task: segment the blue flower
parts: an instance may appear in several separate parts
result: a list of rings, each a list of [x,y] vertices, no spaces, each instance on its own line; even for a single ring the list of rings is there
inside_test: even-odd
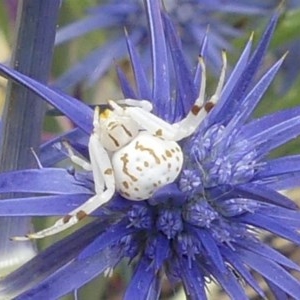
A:
[[[300,107],[277,112],[258,119],[250,119],[251,114],[276,74],[284,58],[280,58],[258,81],[254,82],[279,16],[274,15],[255,50],[251,55],[252,38],[247,44],[221,92],[220,100],[201,124],[193,136],[180,142],[185,157],[183,169],[176,181],[161,188],[148,200],[135,202],[123,198],[117,193],[108,204],[94,212],[95,220],[42,252],[18,270],[0,281],[0,297],[20,299],[55,299],[82,286],[96,276],[116,266],[121,260],[126,259],[134,266],[134,273],[123,299],[157,299],[160,292],[161,277],[165,273],[172,284],[182,282],[189,299],[207,299],[205,290],[207,279],[214,279],[232,299],[247,299],[242,282],[247,282],[262,298],[265,294],[253,276],[252,271],[260,273],[278,300],[289,296],[298,299],[300,294],[300,283],[290,274],[291,270],[300,271],[300,267],[292,261],[261,241],[258,235],[259,230],[266,230],[300,245],[300,215],[297,205],[277,191],[299,186],[300,168],[300,155],[269,159],[268,155],[272,150],[300,135]],[[124,74],[118,69],[121,85],[125,98],[150,99],[157,115],[170,122],[180,119],[190,111],[198,94],[201,69],[203,65],[201,59],[194,76],[188,69],[179,40],[170,19],[164,14],[160,15],[159,2],[148,0],[147,6],[152,42],[152,65],[153,69],[152,88],[148,83],[140,60],[129,37],[127,42],[136,81],[136,90],[132,89]],[[28,198],[1,200],[0,213],[4,215],[64,215],[94,195],[93,179],[90,173],[47,167],[35,170],[24,170],[0,174],[0,193],[15,192],[32,193]],[[1,74],[32,90],[72,119],[79,128],[67,134],[77,150],[85,156],[88,138],[92,131],[92,109],[80,101],[48,87],[2,65],[0,69]],[[50,164],[60,158],[52,155],[49,147],[45,145],[42,156]],[[172,65],[169,66],[167,49],[171,49]],[[174,68],[176,77],[171,76]],[[204,58],[207,51],[203,48]]]
[[[57,88],[66,89],[88,78],[88,83],[92,84],[109,69],[114,60],[127,58],[126,41],[124,37],[124,28],[128,31],[133,44],[142,46],[143,51],[147,58],[150,39],[147,28],[146,13],[142,1],[136,0],[125,1],[127,2],[113,1],[89,9],[85,18],[65,26],[58,30],[55,43],[58,45],[99,29],[109,30],[110,39],[98,48],[93,51],[58,78],[55,84]],[[243,30],[239,26],[240,19],[254,15],[264,15],[268,13],[278,4],[275,0],[257,1],[226,1],[216,0],[212,1],[202,0],[192,0],[188,1],[180,0],[163,2],[165,10],[172,16],[181,35],[185,50],[189,53],[188,57],[191,66],[198,54],[207,31],[209,30],[209,36],[207,56],[207,63],[216,73],[221,65],[220,50],[225,49],[229,50],[233,47],[228,41],[242,34]]]

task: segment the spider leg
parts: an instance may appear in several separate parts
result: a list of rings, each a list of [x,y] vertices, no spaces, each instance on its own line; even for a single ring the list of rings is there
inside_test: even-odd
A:
[[[139,124],[140,127],[147,130],[152,134],[167,140],[178,141],[192,134],[217,102],[219,100],[224,83],[227,64],[226,54],[223,50],[222,55],[223,64],[219,80],[216,91],[209,101],[205,102],[206,76],[206,69],[204,61],[202,57],[199,58],[199,62],[201,66],[201,85],[199,95],[187,116],[179,122],[172,124],[170,124],[156,116],[149,111],[144,110],[140,107],[120,107],[115,101],[109,101],[109,105],[118,113],[121,115],[126,115],[130,117]]]
[[[113,100],[107,101],[114,111],[121,116],[124,115],[128,116],[138,123],[141,128],[145,129],[151,133],[155,135],[159,136],[163,138],[172,140],[173,136],[173,125],[170,124],[153,114],[149,111],[147,111],[140,107],[122,107]],[[165,129],[162,135],[160,134],[161,128]]]
[[[73,163],[87,171],[93,171],[93,169],[91,163],[88,162],[82,158],[75,154],[75,153],[71,145],[65,140],[63,141],[62,142],[63,146],[65,147],[68,153],[68,157],[70,158]],[[104,180],[100,175],[95,184],[97,185],[99,192],[104,190]]]
[[[87,171],[92,171],[92,167],[90,163],[86,161],[82,158],[75,154],[75,153],[72,147],[66,140],[62,141],[63,146],[65,147],[68,153],[68,157],[70,158],[73,163]]]
[[[41,161],[40,161],[38,156],[33,147],[31,147],[30,150],[32,154],[33,155],[37,165],[39,169],[43,169],[43,167]]]
[[[222,90],[224,85],[227,65],[227,59],[226,52],[222,50],[222,59],[223,63],[219,79],[216,90],[209,100],[205,102],[206,76],[206,69],[205,64],[202,57],[199,58],[199,62],[201,66],[202,73],[201,74],[201,86],[198,98],[196,100],[191,110],[186,117],[177,123],[180,128],[186,129],[188,135],[192,134],[197,128],[207,115],[213,108],[219,100],[221,95]]]
[[[214,106],[219,100],[222,92],[223,86],[224,88],[225,79],[227,64],[227,58],[226,53],[223,49],[222,54],[222,59],[223,63],[222,67],[221,72],[216,90],[215,92],[208,102],[212,103]]]
[[[152,103],[151,102],[147,100],[143,100],[131,99],[127,98],[129,99],[124,99],[112,101],[120,105],[125,105],[130,106],[143,108],[142,109],[149,112],[152,111],[153,107]]]
[[[95,185],[96,194],[80,206],[72,211],[67,215],[55,222],[54,225],[43,230],[20,237],[14,237],[11,239],[18,241],[23,241],[31,239],[38,239],[58,233],[72,226],[90,214],[98,208],[107,202],[113,197],[115,190],[115,181],[112,166],[108,154],[101,144],[98,136],[95,132],[90,136],[89,149]],[[98,110],[95,110],[94,124],[97,126]],[[105,183],[106,189],[102,190]],[[104,184],[101,182],[104,178]]]

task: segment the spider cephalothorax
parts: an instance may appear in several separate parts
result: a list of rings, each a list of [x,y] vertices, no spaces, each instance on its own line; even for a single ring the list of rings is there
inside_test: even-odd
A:
[[[60,219],[52,226],[41,231],[22,237],[15,237],[14,240],[23,240],[41,238],[60,232],[76,223],[110,200],[116,191],[127,199],[136,201],[149,199],[158,188],[175,181],[181,170],[183,163],[183,155],[181,147],[177,142],[193,134],[199,125],[219,99],[225,78],[226,62],[226,55],[223,51],[223,65],[218,85],[215,94],[205,103],[205,95],[206,71],[203,59],[199,59],[201,70],[201,86],[199,95],[187,116],[177,123],[170,124],[152,113],[152,105],[149,101],[143,100],[126,99],[117,101],[107,101],[111,108],[100,113],[99,108],[95,109],[93,125],[94,129],[89,140],[90,163],[74,154],[73,150],[67,145],[71,160],[85,169],[93,172],[95,187],[95,195],[82,205],[72,211],[66,216]]]

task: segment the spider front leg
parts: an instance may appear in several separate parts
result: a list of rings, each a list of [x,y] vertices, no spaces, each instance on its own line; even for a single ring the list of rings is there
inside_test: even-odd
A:
[[[82,158],[75,154],[75,153],[72,147],[68,142],[69,141],[64,140],[63,142],[62,140],[62,144],[66,149],[68,153],[68,157],[70,158],[73,163],[87,171],[92,171],[92,167],[90,163],[86,161]]]
[[[127,99],[123,99],[119,100],[113,101],[120,105],[125,105],[129,106],[142,108],[142,109],[146,111],[151,112],[153,108],[153,106],[151,102],[147,100]]]
[[[115,112],[121,115],[126,115],[132,118],[136,122],[138,123],[141,128],[145,129],[154,135],[167,140],[178,141],[193,134],[199,125],[220,99],[225,80],[225,76],[227,65],[227,60],[225,50],[222,54],[223,65],[221,71],[221,73],[216,90],[212,97],[207,101],[205,103],[206,77],[206,69],[204,61],[202,57],[199,58],[199,63],[201,67],[201,85],[198,98],[195,101],[190,111],[185,118],[178,122],[173,124],[170,124],[156,116],[149,111],[137,106],[133,107],[120,107],[115,101],[109,101],[109,105],[113,108]]]
[[[32,233],[22,237],[13,237],[12,239],[16,241],[23,241],[31,239],[38,239],[58,233],[72,226],[90,214],[98,208],[107,202],[113,197],[115,190],[115,181],[112,166],[108,154],[102,145],[98,135],[95,131],[90,137],[89,146],[89,150],[95,186],[95,190],[96,194],[80,206],[72,211],[67,215],[55,222],[55,225],[35,233]],[[99,112],[97,108],[95,111],[94,123],[95,129],[98,125]],[[106,189],[102,190],[105,185]],[[104,180],[104,183],[101,181]]]

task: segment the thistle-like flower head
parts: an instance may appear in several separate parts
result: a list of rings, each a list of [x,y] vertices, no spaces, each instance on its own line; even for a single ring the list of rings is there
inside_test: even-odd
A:
[[[214,279],[232,299],[247,299],[242,281],[247,282],[262,298],[265,294],[253,276],[252,271],[260,273],[278,300],[287,296],[298,298],[300,294],[300,284],[289,272],[300,269],[295,263],[261,241],[259,237],[259,230],[268,231],[300,245],[300,216],[297,205],[277,191],[299,186],[300,168],[300,155],[270,159],[268,155],[272,150],[300,135],[300,107],[281,111],[256,119],[251,119],[251,115],[283,62],[283,57],[256,81],[256,77],[277,21],[275,13],[252,55],[252,37],[248,42],[222,90],[220,101],[201,124],[195,134],[181,142],[185,159],[183,169],[176,181],[160,189],[148,200],[137,202],[126,200],[117,194],[109,203],[94,213],[96,220],[48,248],[18,270],[0,281],[0,294],[21,299],[44,299],[48,297],[57,298],[80,287],[96,276],[115,266],[123,259],[128,259],[134,267],[134,273],[123,299],[157,299],[160,292],[161,279],[164,273],[172,283],[182,282],[189,299],[206,299],[206,284],[208,279]],[[160,11],[159,2],[148,0],[147,6],[152,44],[152,62],[153,76],[150,85],[131,38],[126,38],[136,82],[136,89],[132,88],[123,73],[118,69],[120,81],[125,98],[147,99],[152,101],[156,114],[170,123],[180,119],[190,110],[199,91],[201,63],[193,74],[187,66],[179,39],[168,16]],[[90,173],[47,167],[61,157],[48,144],[42,148],[41,157],[44,168],[0,174],[0,192],[24,192],[40,194],[26,198],[0,201],[0,214],[5,215],[66,215],[72,206],[78,206],[94,194],[93,178]],[[0,66],[1,73],[32,90],[72,119],[78,128],[65,135],[84,156],[87,148],[87,140],[92,130],[92,109],[82,102],[39,83],[4,66]],[[205,45],[201,54],[206,57]],[[34,278],[28,276],[28,272],[35,274]]]
[[[85,17],[59,29],[56,38],[56,44],[59,45],[97,30],[104,29],[109,32],[109,40],[94,50],[58,78],[55,84],[58,88],[65,89],[71,87],[78,83],[88,79],[88,83],[92,84],[107,71],[115,60],[125,58],[127,54],[124,36],[124,27],[129,33],[133,45],[143,45],[143,59],[146,66],[151,65],[147,58],[150,41],[150,36],[147,27],[147,17],[142,0],[133,0],[122,2],[113,0],[89,9]],[[233,50],[229,41],[243,34],[243,28],[239,24],[249,17],[266,15],[278,4],[276,0],[256,1],[226,1],[216,0],[212,1],[202,0],[168,0],[162,2],[165,11],[172,16],[183,42],[187,59],[191,66],[195,61],[206,33],[209,31],[210,38],[207,45],[208,50],[206,60],[207,65],[216,73],[221,65],[220,53],[221,49]],[[251,23],[255,23],[253,17]]]

